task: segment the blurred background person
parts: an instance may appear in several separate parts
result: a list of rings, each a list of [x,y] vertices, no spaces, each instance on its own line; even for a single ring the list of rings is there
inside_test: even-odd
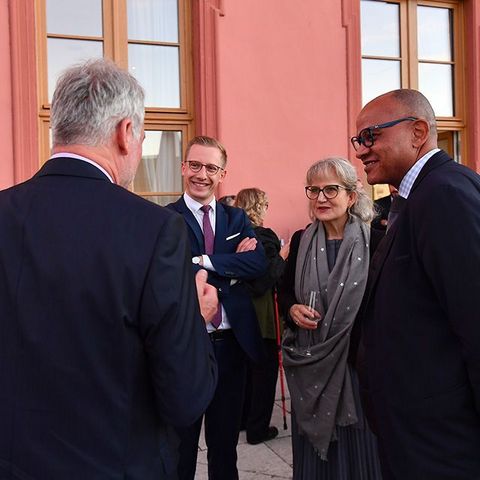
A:
[[[386,232],[388,221],[388,217],[390,210],[391,205],[394,197],[398,195],[398,191],[396,187],[389,185],[390,195],[385,196],[378,199],[374,201],[374,205],[377,213],[371,224],[373,228]]]
[[[278,352],[274,299],[274,288],[281,277],[285,267],[285,262],[289,252],[289,242],[281,248],[279,238],[272,229],[263,226],[269,203],[265,192],[257,188],[246,188],[237,193],[234,206],[244,209],[253,226],[256,237],[263,244],[268,263],[268,268],[266,274],[254,280],[248,282],[248,287],[251,294],[261,331],[266,354],[265,360],[260,363],[249,362],[244,411],[242,424],[246,430],[247,443],[256,444],[275,438],[278,434],[278,429],[270,424],[275,397],[276,384],[278,375]]]
[[[306,190],[312,222],[305,230],[295,232],[292,238],[291,249],[279,294],[279,300],[287,325],[283,341],[284,363],[292,404],[293,480],[356,480],[364,479],[375,480],[381,477],[375,437],[367,425],[360,402],[357,375],[354,368],[359,336],[359,325],[356,321],[366,284],[371,250],[384,234],[378,234],[371,238],[369,223],[374,215],[372,200],[357,185],[357,175],[354,168],[347,160],[340,158],[327,158],[312,165],[306,174]]]
[[[230,206],[234,206],[235,198],[237,196],[233,195],[227,195],[220,198],[219,198],[218,202],[224,205]]]

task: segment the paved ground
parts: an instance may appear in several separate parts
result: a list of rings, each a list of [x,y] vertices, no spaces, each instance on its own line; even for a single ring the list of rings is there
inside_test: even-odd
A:
[[[279,430],[279,436],[272,440],[256,445],[249,445],[246,441],[244,430],[240,434],[240,439],[237,449],[239,474],[240,480],[245,480],[292,479],[291,423],[290,422],[290,401],[288,393],[286,391],[287,422],[288,430],[283,430],[282,406],[280,390],[278,381],[276,400],[271,425],[276,426]],[[195,480],[208,480],[207,470],[206,447],[202,436],[200,443],[199,452]]]

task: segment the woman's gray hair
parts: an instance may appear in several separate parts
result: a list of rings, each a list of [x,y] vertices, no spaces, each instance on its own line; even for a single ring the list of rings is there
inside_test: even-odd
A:
[[[306,177],[307,185],[311,185],[315,179],[333,173],[337,176],[341,184],[351,192],[356,192],[356,198],[355,203],[349,209],[350,214],[354,215],[361,219],[364,223],[369,223],[375,216],[373,201],[362,188],[358,188],[359,181],[356,170],[352,164],[346,159],[339,157],[331,157],[318,161],[311,166],[307,172]]]
[[[52,101],[51,125],[54,145],[62,145],[77,144],[93,146],[103,145],[107,143],[119,122],[126,118],[132,119],[133,133],[135,140],[139,138],[144,119],[144,91],[136,79],[126,71],[121,69],[111,61],[106,59],[95,59],[69,68],[62,74],[58,80]]]

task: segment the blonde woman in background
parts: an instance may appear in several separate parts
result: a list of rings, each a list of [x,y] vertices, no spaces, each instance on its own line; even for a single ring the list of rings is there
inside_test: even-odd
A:
[[[289,249],[289,244],[281,248],[280,241],[275,233],[269,228],[263,226],[264,219],[268,209],[268,199],[265,192],[257,188],[246,188],[237,193],[234,206],[244,209],[253,225],[256,237],[263,244],[268,263],[267,273],[262,277],[248,283],[261,331],[266,353],[266,358],[261,364],[250,362],[248,376],[243,422],[246,430],[247,442],[251,444],[257,444],[276,437],[278,433],[278,429],[270,424],[273,408],[278,370],[278,352],[276,340],[274,301],[274,288],[283,273]]]

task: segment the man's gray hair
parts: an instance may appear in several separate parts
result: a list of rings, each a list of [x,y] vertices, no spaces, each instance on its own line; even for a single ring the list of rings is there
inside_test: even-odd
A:
[[[130,118],[132,122],[134,138],[139,139],[144,119],[144,91],[136,79],[126,71],[121,69],[111,61],[106,59],[94,59],[71,67],[64,71],[58,80],[52,101],[51,125],[54,145],[63,145],[76,144],[94,146],[103,145],[107,143],[119,122],[126,118]]]
[[[350,209],[350,213],[356,216],[366,223],[370,222],[375,217],[373,202],[363,189],[359,189],[357,184],[358,178],[355,167],[346,159],[339,157],[329,157],[322,160],[318,161],[309,168],[306,175],[306,179],[307,185],[311,185],[316,179],[333,174],[338,177],[341,184],[349,191],[357,193],[357,197],[355,202]]]

